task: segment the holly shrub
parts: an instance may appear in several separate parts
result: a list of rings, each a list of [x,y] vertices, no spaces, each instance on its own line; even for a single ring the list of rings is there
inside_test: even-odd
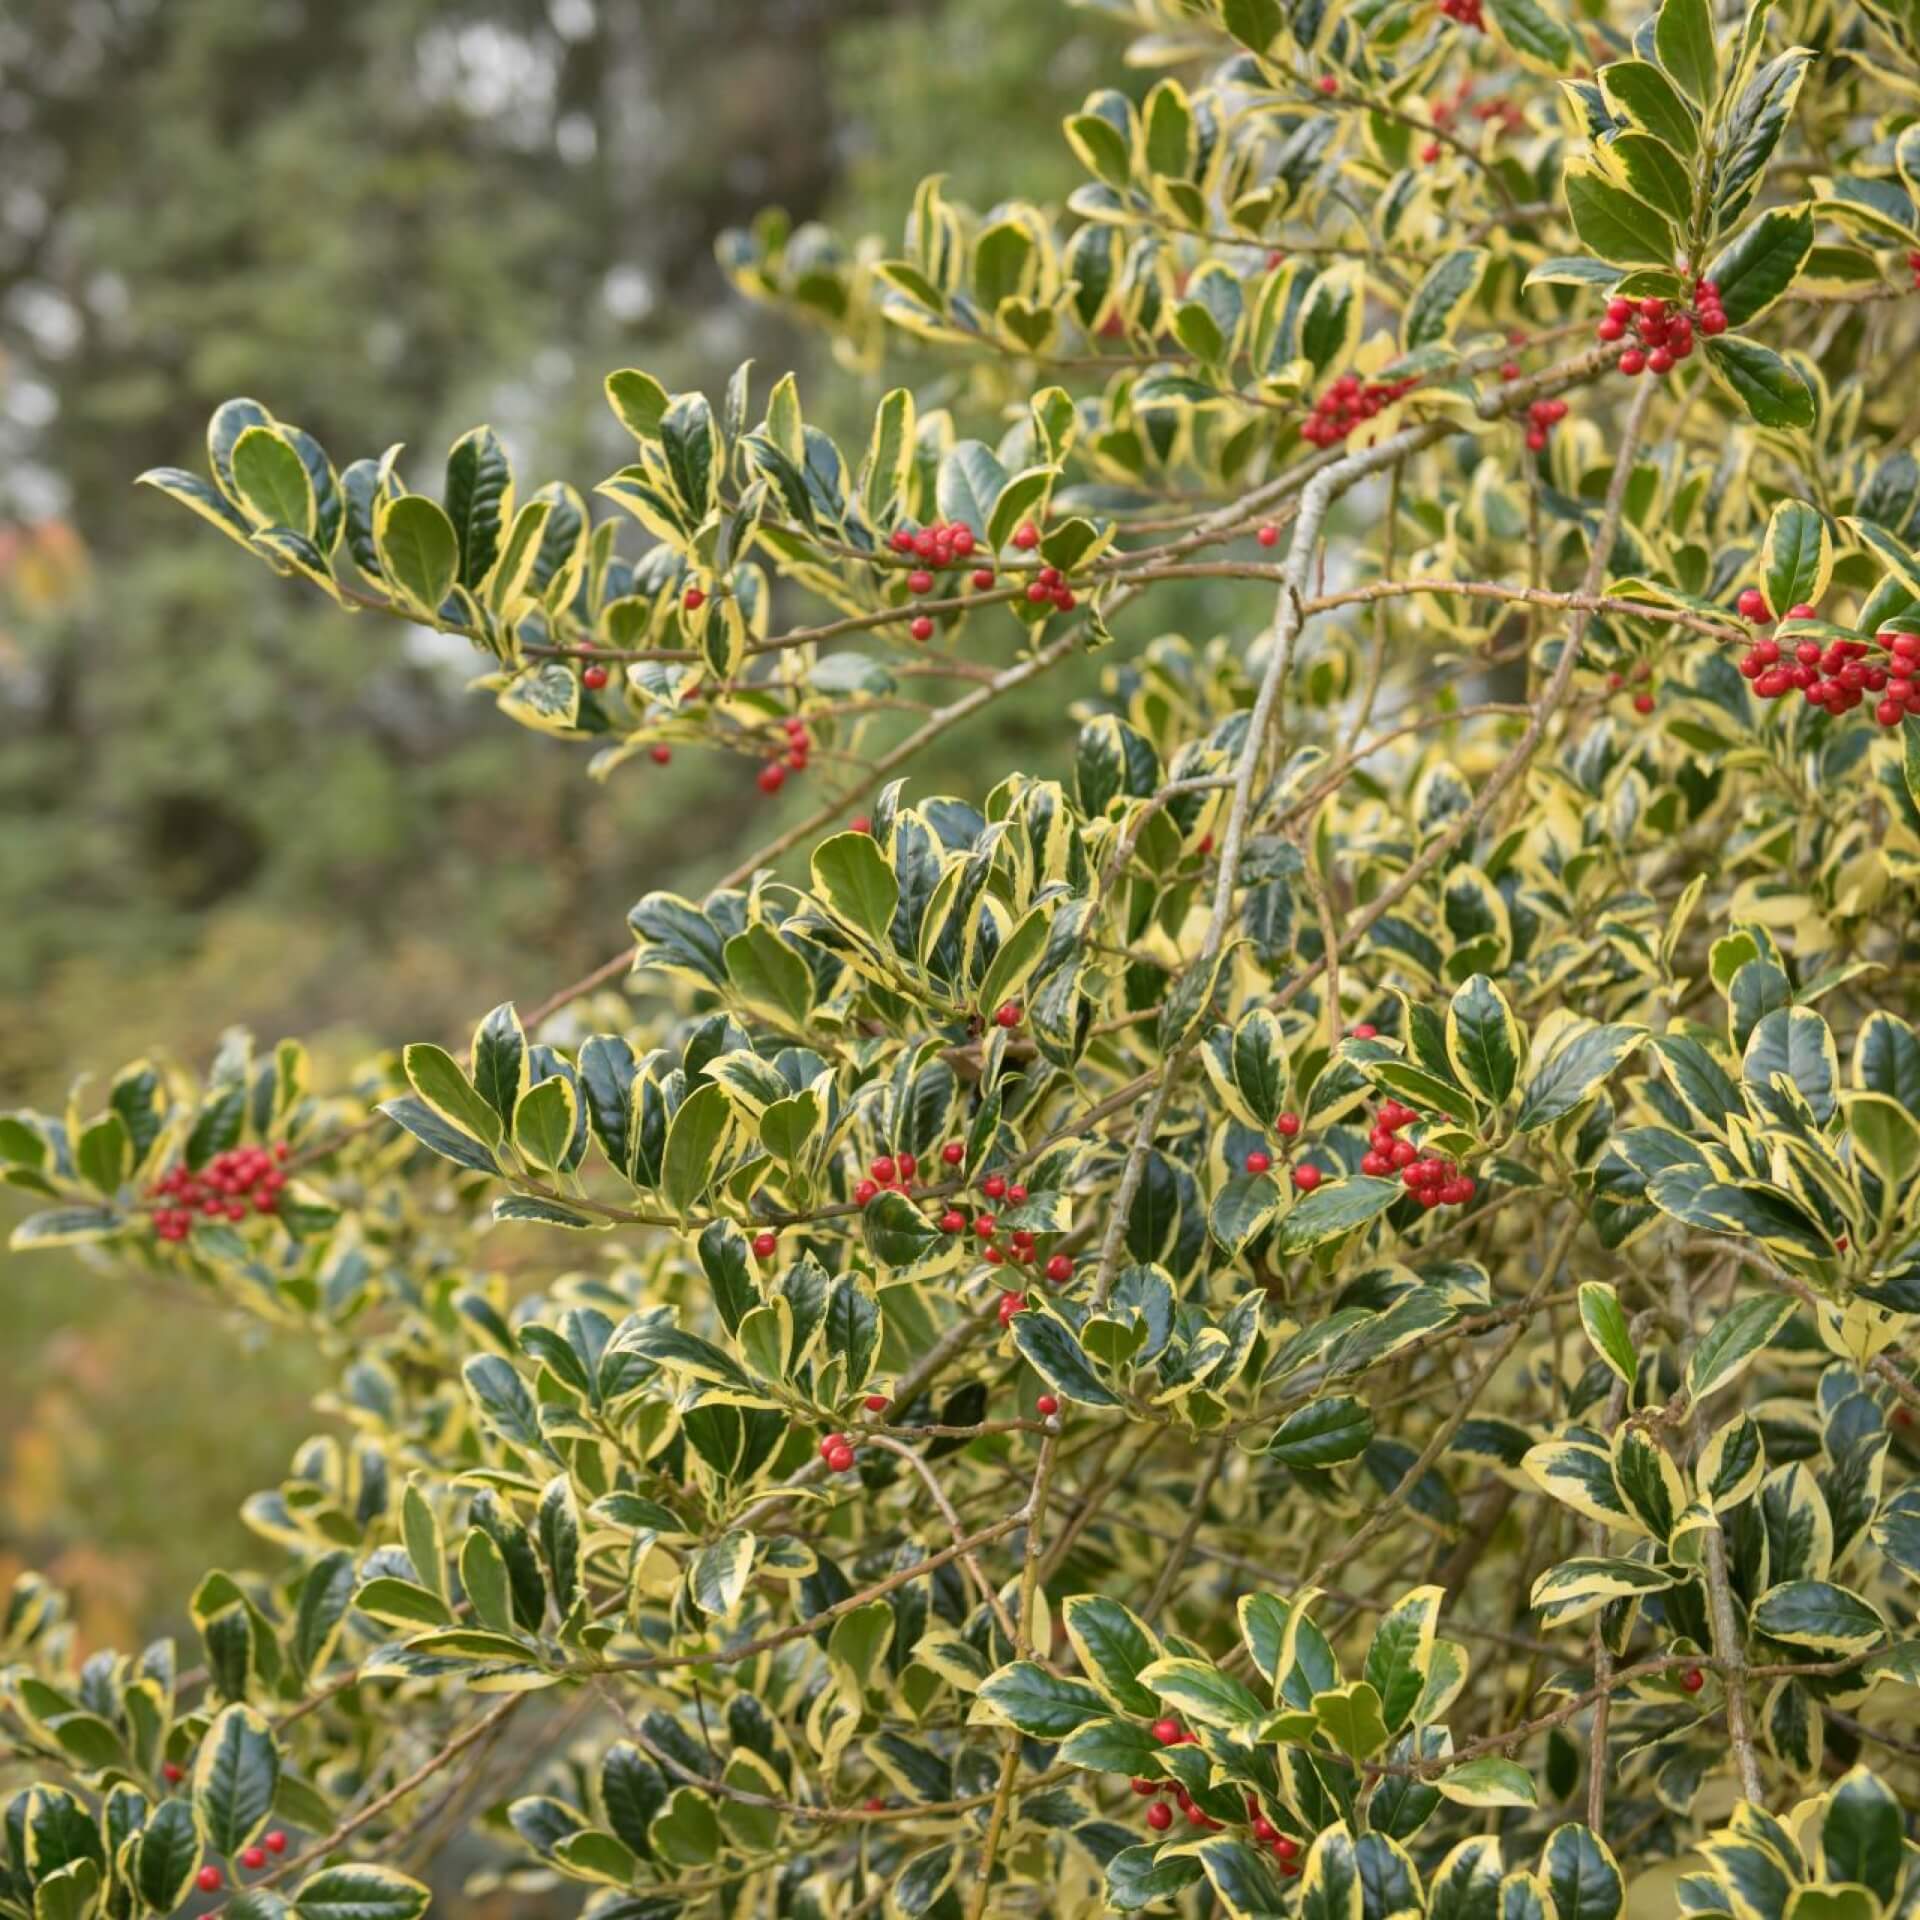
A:
[[[632,457],[594,490],[520,486],[488,428],[454,445],[440,498],[406,489],[398,446],[338,469],[313,436],[238,398],[212,418],[207,471],[142,478],[338,606],[468,637],[508,718],[593,749],[597,776],[708,751],[819,801],[696,899],[649,891],[594,974],[314,1084],[301,1046],[230,1036],[202,1076],[144,1060],[0,1131],[10,1181],[43,1200],[14,1247],[85,1246],[161,1299],[187,1289],[335,1357],[328,1425],[246,1509],[260,1565],[209,1572],[189,1602],[200,1645],[80,1655],[56,1591],[29,1575],[5,1611],[0,1726],[27,1779],[7,1801],[0,1913],[51,1920],[167,1913],[202,1892],[238,1920],[408,1920],[429,1898],[410,1872],[471,1823],[465,1899],[577,1884],[591,1916],[1299,1915],[1309,1920],[1608,1920],[1632,1912],[1865,1920],[1917,1915],[1920,1305],[1920,499],[1911,296],[1920,254],[1920,23],[1884,0],[1614,15],[1546,0],[1331,6],[1310,0],[1112,0],[1139,83],[1094,91],[1064,130],[1088,177],[1064,207],[962,208],[927,180],[894,247],[767,219],[720,245],[740,288],[821,322],[856,370],[907,358],[859,446],[808,423],[794,379],[676,395],[637,369],[606,382]],[[914,784],[924,746],[1091,648],[1101,686],[1060,728],[1058,763],[949,796]],[[1116,618],[1165,583],[1201,580],[1257,615],[1237,630],[1183,635]]]

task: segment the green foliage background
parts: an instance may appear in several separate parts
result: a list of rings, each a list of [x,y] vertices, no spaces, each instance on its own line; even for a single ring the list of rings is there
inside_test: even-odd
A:
[[[172,506],[129,485],[144,465],[197,460],[207,411],[230,392],[256,392],[342,446],[372,443],[397,421],[429,460],[474,418],[495,419],[529,469],[600,470],[617,451],[599,380],[606,366],[644,363],[676,387],[715,387],[745,354],[801,371],[810,415],[836,431],[864,418],[881,383],[834,367],[819,340],[729,296],[712,261],[713,233],[765,205],[891,233],[922,174],[950,167],[956,193],[988,203],[1010,179],[1037,197],[1064,193],[1077,173],[1057,126],[1117,44],[1101,22],[1013,1],[751,0],[177,0],[114,26],[65,0],[16,0],[0,10],[0,96],[14,181],[0,232],[0,528],[55,515],[79,532],[90,563],[74,596],[51,607],[0,581],[0,1107],[63,1098],[68,1074],[156,1047],[197,1059],[229,1022],[304,1034],[335,1063],[514,993],[532,993],[599,957],[616,903],[687,884],[805,795],[767,802],[727,759],[691,757],[661,780],[586,781],[580,755],[531,738],[461,691],[474,662],[464,645],[413,654],[182,529]],[[92,1638],[156,1630],[205,1564],[244,1537],[234,1507],[313,1425],[307,1400],[327,1361],[241,1338],[208,1312],[137,1316],[124,1286],[73,1258],[10,1262],[0,1354],[0,1580],[24,1562],[72,1579]],[[1031,708],[1012,701],[967,737],[966,768],[929,761],[928,779],[971,792],[970,768],[1046,765],[1059,749],[1054,692]]]

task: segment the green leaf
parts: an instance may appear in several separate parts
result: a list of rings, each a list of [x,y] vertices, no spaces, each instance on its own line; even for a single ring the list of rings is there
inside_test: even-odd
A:
[[[480,426],[461,436],[448,453],[444,505],[460,547],[458,581],[470,590],[477,590],[499,556],[501,531],[513,507],[513,487],[510,466],[504,449],[491,427]]]
[[[407,1045],[402,1056],[405,1072],[418,1097],[457,1130],[480,1139],[489,1149],[499,1146],[502,1136],[501,1116],[479,1094],[452,1056],[440,1047],[425,1042]]]
[[[193,1800],[209,1844],[216,1853],[231,1856],[245,1847],[264,1826],[271,1812],[281,1768],[280,1754],[268,1723],[249,1707],[237,1703],[223,1709],[202,1739],[193,1773]]]
[[[1833,550],[1825,519],[1817,510],[1801,501],[1789,500],[1776,504],[1769,521],[1761,552],[1761,570],[1768,604],[1777,617],[1798,603],[1818,604],[1825,593],[1832,574]]]
[[[431,1896],[428,1887],[391,1868],[367,1864],[346,1864],[325,1868],[300,1884],[292,1899],[299,1920],[417,1920],[427,1909]]]
[[[137,1838],[131,1877],[142,1903],[160,1914],[170,1913],[184,1898],[202,1860],[202,1843],[191,1803],[175,1797],[157,1806]]]
[[[296,448],[275,428],[254,425],[244,430],[234,445],[232,455],[232,481],[243,507],[261,527],[283,527],[311,539],[316,527],[316,501],[311,477]]]
[[[1139,1677],[1161,1654],[1159,1641],[1149,1628],[1117,1600],[1102,1596],[1077,1595],[1066,1600],[1062,1609],[1063,1623],[1085,1673],[1123,1712],[1150,1718],[1157,1712],[1157,1698]]]
[[[1070,1326],[1044,1309],[1030,1309],[1013,1316],[1009,1328],[1018,1351],[1054,1391],[1080,1404],[1098,1407],[1120,1406],[1120,1400],[1098,1377]]]
[[[292,1650],[301,1672],[311,1678],[324,1665],[353,1600],[357,1579],[353,1554],[339,1548],[313,1561],[302,1584],[295,1617]]]
[[[1715,32],[1709,0],[1662,0],[1655,22],[1654,47],[1662,66],[1699,107],[1711,107],[1718,93],[1719,83]]]
[[[1789,1297],[1755,1297],[1744,1300],[1716,1317],[1697,1343],[1689,1359],[1685,1379],[1688,1395],[1695,1403],[1726,1386],[1750,1365],[1792,1316],[1796,1303]]]
[[[709,1081],[688,1094],[670,1122],[662,1162],[662,1193],[668,1204],[682,1219],[686,1219],[711,1186],[724,1142],[732,1122],[732,1106],[723,1088]]]
[[[1161,1658],[1142,1670],[1139,1679],[1164,1703],[1200,1725],[1225,1728],[1245,1728],[1265,1718],[1270,1709],[1237,1679],[1203,1660],[1186,1657]]]
[[[1488,256],[1479,248],[1466,248],[1447,252],[1430,269],[1408,303],[1402,325],[1402,347],[1407,353],[1451,338],[1455,318],[1478,286]]]
[[[1514,1807],[1534,1808],[1538,1803],[1533,1779],[1523,1767],[1510,1760],[1489,1754],[1465,1762],[1435,1777],[1433,1784],[1447,1800],[1473,1808]]]
[[[1281,1220],[1275,1235],[1277,1250],[1287,1254],[1303,1252],[1370,1222],[1391,1207],[1401,1197],[1402,1188],[1393,1181],[1360,1176],[1321,1186],[1297,1200]]]
[[[1576,161],[1567,166],[1563,180],[1571,216],[1582,243],[1601,259],[1619,266],[1647,265],[1669,267],[1673,262],[1676,244],[1669,221],[1642,200],[1606,178],[1589,162]]]
[[[356,1591],[353,1602],[357,1609],[386,1624],[438,1627],[452,1624],[453,1615],[446,1601],[430,1589],[413,1581],[393,1576],[381,1576],[368,1581]]]
[[[553,1172],[565,1166],[579,1117],[578,1099],[571,1079],[556,1073],[532,1087],[519,1102],[514,1115],[514,1145],[523,1159],[540,1171]]]
[[[1618,114],[1665,142],[1677,154],[1690,161],[1698,151],[1699,129],[1693,112],[1659,67],[1646,60],[1632,59],[1615,62],[1602,68],[1598,77],[1609,102]]]
[[[898,1191],[889,1190],[879,1193],[861,1212],[861,1233],[867,1249],[883,1269],[895,1275],[908,1274],[929,1263],[946,1259],[956,1246],[955,1238],[945,1235],[914,1202]]]
[[[1900,1804],[1888,1787],[1865,1766],[1856,1765],[1831,1789],[1821,1833],[1821,1850],[1826,1879],[1836,1882],[1850,1882],[1867,1887],[1879,1901],[1893,1905],[1905,1860],[1904,1821]]]
[[[1313,1694],[1312,1712],[1336,1747],[1354,1759],[1364,1759],[1379,1751],[1387,1742],[1389,1734],[1382,1712],[1380,1698],[1371,1683],[1361,1681]]]
[[[995,503],[1008,482],[1008,473],[989,448],[977,440],[958,441],[943,457],[937,475],[936,504],[940,515],[949,522],[966,524],[981,542],[987,538]]]
[[[1556,75],[1570,71],[1575,53],[1574,39],[1564,24],[1536,0],[1488,0],[1485,13],[1495,35],[1527,65],[1545,74]]]
[[[1349,1395],[1332,1395],[1311,1402],[1280,1421],[1268,1443],[1268,1454],[1288,1467],[1318,1469],[1359,1457],[1374,1437],[1372,1416],[1367,1404]]]
[[[1145,1726],[1135,1719],[1113,1718],[1087,1721],[1068,1735],[1057,1754],[1058,1763],[1095,1771],[1138,1776],[1148,1773],[1161,1749]],[[1151,1704],[1144,1711],[1155,1711]]]
[[[1813,396],[1798,373],[1779,356],[1757,343],[1729,335],[1705,340],[1705,351],[1711,374],[1742,404],[1749,416],[1762,426],[1792,430],[1810,429],[1815,419]]]
[[[1583,1824],[1571,1823],[1555,1828],[1542,1852],[1541,1873],[1553,1898],[1556,1920],[1619,1920],[1625,1905],[1625,1885],[1616,1861],[1604,1841]]]
[[[643,442],[659,439],[661,424],[669,404],[669,397],[663,386],[651,376],[639,370],[628,369],[609,374],[604,383],[605,393],[613,413],[634,437]]]
[[[1787,1581],[1771,1588],[1755,1602],[1750,1616],[1753,1628],[1777,1640],[1808,1649],[1822,1659],[1865,1652],[1886,1637],[1886,1624],[1874,1606],[1852,1590],[1817,1579]]]
[[[890,951],[890,931],[899,896],[898,880],[873,834],[848,831],[824,840],[814,851],[811,864],[814,891],[833,916],[883,950]]]
[[[1814,228],[1811,210],[1804,208],[1768,210],[1732,240],[1711,262],[1707,274],[1720,288],[1722,305],[1730,325],[1738,329],[1766,311],[1790,289],[1812,249]],[[1769,587],[1769,604],[1777,614],[1799,601],[1818,603],[1818,592],[1794,592],[1779,596]]]
[[[1486,976],[1476,973],[1454,993],[1446,1021],[1446,1045],[1449,1058],[1460,1077],[1491,1105],[1501,1105],[1513,1090],[1518,1077],[1522,1046],[1520,1029],[1502,991]]]
[[[1025,1734],[1038,1738],[1060,1740],[1087,1721],[1106,1717],[1108,1709],[1098,1694],[1083,1682],[1057,1676],[1024,1659],[999,1668],[982,1683],[977,1698]]]
[[[1626,1317],[1611,1286],[1601,1282],[1582,1283],[1578,1291],[1578,1304],[1582,1323],[1592,1344],[1602,1359],[1621,1381],[1631,1387],[1635,1376],[1637,1360]]]
[[[699,392],[676,395],[659,422],[659,438],[671,484],[691,523],[697,525],[712,509],[716,500],[720,450],[718,429],[707,399]]]
[[[1636,1050],[1646,1036],[1641,1030],[1623,1025],[1579,1026],[1563,1033],[1544,1057],[1533,1062],[1515,1126],[1517,1132],[1525,1133],[1550,1124],[1578,1108]]]
[[[860,483],[863,504],[869,521],[878,528],[889,524],[901,507],[912,471],[915,440],[915,410],[911,390],[897,387],[886,394],[877,407]]]
[[[461,1370],[466,1385],[487,1424],[514,1445],[526,1450],[544,1450],[537,1413],[531,1396],[517,1371],[503,1358],[491,1353],[471,1356]]]
[[[1388,1730],[1397,1732],[1408,1720],[1425,1689],[1444,1589],[1427,1584],[1403,1596],[1380,1618],[1368,1648],[1362,1677],[1375,1689]]]
[[[404,495],[383,502],[376,508],[375,537],[383,573],[415,613],[430,621],[436,619],[457,577],[460,545],[452,523],[438,504],[422,495]]]
[[[732,1613],[743,1598],[757,1543],[752,1532],[737,1530],[726,1534],[701,1551],[693,1563],[688,1586],[696,1606],[711,1616],[724,1617]]]

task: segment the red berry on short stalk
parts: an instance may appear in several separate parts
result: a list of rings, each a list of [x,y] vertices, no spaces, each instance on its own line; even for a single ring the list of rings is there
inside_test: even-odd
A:
[[[1163,1801],[1157,1801],[1147,1809],[1145,1818],[1149,1827],[1156,1831],[1166,1831],[1172,1824],[1174,1811]]]
[[[1264,1151],[1256,1149],[1248,1153],[1244,1162],[1246,1172],[1254,1175],[1263,1174],[1269,1170],[1272,1164],[1271,1156]]]
[[[879,1191],[877,1183],[870,1179],[863,1179],[854,1187],[853,1198],[856,1205],[863,1208],[875,1198]]]
[[[268,1859],[265,1850],[258,1846],[251,1846],[243,1850],[240,1858],[242,1866],[251,1871],[257,1871],[265,1867]]]
[[[1050,1394],[1042,1394],[1035,1400],[1036,1411],[1044,1418],[1052,1418],[1060,1412],[1060,1403],[1056,1397]]]
[[[864,1397],[863,1405],[867,1411],[877,1413],[886,1411],[891,1403],[887,1395],[879,1393],[872,1393]]]
[[[778,1244],[777,1236],[772,1231],[763,1231],[755,1235],[752,1244],[755,1255],[762,1259],[771,1258],[777,1250]]]
[[[595,664],[587,667],[582,672],[581,678],[584,686],[590,690],[597,691],[603,689],[607,685],[609,677],[608,669],[602,665]]]
[[[1021,525],[1015,533],[1013,541],[1014,546],[1023,551],[1030,551],[1038,546],[1040,537],[1037,527],[1033,523],[1029,522]]]
[[[775,761],[763,764],[756,777],[758,786],[762,792],[770,795],[779,791],[784,784],[787,768],[779,762]]]
[[[692,612],[697,611],[705,604],[706,596],[702,589],[697,586],[688,586],[683,595],[682,604],[686,611]]]
[[[1685,1690],[1691,1693],[1696,1693],[1704,1687],[1705,1681],[1704,1671],[1697,1667],[1686,1669],[1681,1678],[1681,1683]]]
[[[275,1829],[268,1832],[264,1837],[264,1843],[269,1851],[276,1855],[284,1853],[288,1844],[288,1838],[284,1831]]]
[[[999,1005],[994,1015],[995,1022],[1003,1029],[1011,1029],[1020,1025],[1021,1009],[1017,1002],[1009,1001]]]
[[[909,631],[914,641],[925,642],[932,638],[934,631],[934,622],[930,616],[922,615],[915,618],[910,624]]]
[[[985,1196],[996,1201],[1003,1198],[1007,1191],[1007,1183],[1002,1175],[992,1174],[981,1182],[981,1190]]]
[[[1321,1183],[1322,1175],[1320,1168],[1309,1163],[1296,1166],[1292,1172],[1292,1180],[1295,1187],[1302,1192],[1311,1192]]]
[[[210,1864],[200,1868],[195,1877],[195,1883],[200,1892],[207,1893],[217,1892],[223,1884],[223,1875],[217,1866]]]
[[[1049,1258],[1045,1270],[1047,1279],[1056,1284],[1063,1284],[1071,1278],[1074,1270],[1074,1263],[1069,1255],[1062,1253],[1057,1253]]]

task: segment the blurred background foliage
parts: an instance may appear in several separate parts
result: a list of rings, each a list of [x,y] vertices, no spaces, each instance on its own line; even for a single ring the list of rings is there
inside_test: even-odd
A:
[[[199,467],[210,408],[242,392],[316,432],[341,462],[405,438],[413,485],[434,486],[446,445],[477,420],[495,423],[529,485],[558,474],[588,485],[626,457],[600,390],[606,369],[642,364],[675,388],[719,386],[740,359],[799,371],[809,417],[859,442],[882,382],[731,297],[713,263],[713,236],[770,203],[848,231],[896,233],[918,178],[945,170],[958,198],[1058,197],[1074,182],[1059,116],[1117,68],[1118,39],[1098,15],[1013,0],[0,0],[0,881],[0,1104],[58,1104],[71,1076],[156,1050],[200,1059],[228,1023],[306,1035],[334,1071],[371,1047],[457,1031],[499,998],[535,999],[618,946],[625,907],[651,886],[692,890],[818,795],[761,796],[737,760],[691,755],[592,784],[578,755],[508,725],[463,683],[480,664],[455,643],[339,614],[194,531],[132,477],[156,462]],[[327,1364],[195,1310],[163,1314],[78,1259],[8,1260],[0,1286],[0,1577],[27,1562],[74,1586],[88,1641],[123,1640],[171,1623],[201,1567],[246,1556],[237,1502],[281,1473]],[[1058,681],[1026,708],[1007,701],[920,772],[931,787],[973,791],[979,768],[1052,769],[1064,758]]]

